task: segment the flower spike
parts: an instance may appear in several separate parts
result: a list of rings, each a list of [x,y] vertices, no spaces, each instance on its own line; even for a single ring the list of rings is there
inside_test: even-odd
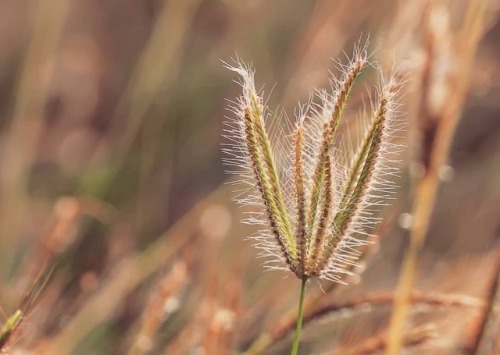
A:
[[[300,116],[293,132],[289,137],[287,156],[290,164],[283,164],[276,152],[266,126],[267,112],[261,93],[255,89],[253,69],[237,60],[236,66],[225,66],[239,74],[243,93],[231,108],[234,115],[227,124],[225,135],[231,141],[224,149],[227,164],[238,167],[237,174],[244,178],[245,190],[236,200],[241,203],[260,207],[261,212],[252,214],[248,222],[261,224],[265,228],[254,237],[263,255],[271,258],[268,267],[288,269],[304,282],[314,276],[342,282],[342,274],[348,273],[358,257],[357,246],[367,243],[367,230],[375,224],[371,209],[381,196],[378,191],[388,192],[386,176],[393,174],[394,168],[386,163],[396,147],[390,142],[397,128],[394,124],[398,87],[393,79],[380,86],[377,104],[365,134],[346,167],[336,149],[337,133],[349,96],[360,73],[369,65],[365,48],[355,51],[354,59],[346,66],[342,67],[344,74],[341,79],[333,81],[334,92],[319,91],[322,104],[309,105]]]

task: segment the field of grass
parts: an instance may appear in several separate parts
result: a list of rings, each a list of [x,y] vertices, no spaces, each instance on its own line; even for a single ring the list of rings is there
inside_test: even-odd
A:
[[[237,58],[253,66],[257,91],[261,89],[272,114],[267,123],[271,132],[294,123],[301,112],[297,103],[318,102],[314,90],[328,87],[331,76],[341,77],[336,61],[347,65],[357,44],[369,41],[370,61],[377,62],[386,74],[396,71],[400,75],[398,120],[404,127],[394,139],[402,148],[391,164],[400,171],[391,179],[398,188],[377,212],[381,222],[367,232],[377,237],[358,249],[362,253],[352,274],[336,282],[312,277],[307,283],[299,354],[500,354],[500,326],[498,286],[500,267],[500,3],[496,0],[314,0],[243,1],[239,0],[1,0],[0,5],[0,351],[10,354],[290,354],[296,325],[301,281],[290,271],[268,271],[249,237],[259,229],[240,222],[253,207],[240,208],[232,201],[239,188],[223,163],[224,122],[235,115],[229,109],[241,94],[238,75],[224,67]],[[347,103],[338,132],[341,150],[363,135],[360,112],[369,112],[377,98],[377,70],[369,66],[359,76]],[[272,135],[278,147],[285,135]]]

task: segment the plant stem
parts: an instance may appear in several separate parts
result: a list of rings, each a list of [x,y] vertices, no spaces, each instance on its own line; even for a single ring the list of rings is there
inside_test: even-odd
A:
[[[410,234],[410,244],[404,260],[390,324],[389,335],[389,342],[385,354],[390,355],[400,354],[404,336],[405,322],[409,308],[409,296],[416,277],[418,258],[423,247],[428,232],[431,215],[440,182],[439,171],[446,162],[461,113],[462,108],[467,92],[469,76],[479,41],[484,33],[483,25],[486,8],[485,3],[478,1],[473,1],[469,3],[464,22],[460,31],[453,42],[461,43],[461,51],[457,57],[461,59],[457,64],[457,70],[452,80],[454,89],[441,113],[433,118],[437,124],[434,130],[429,162],[425,174],[418,184],[413,207],[414,222]],[[424,108],[421,117],[430,114]]]
[[[292,348],[291,355],[297,355],[299,346],[301,330],[302,329],[303,315],[304,306],[305,292],[307,279],[303,279],[302,281],[298,312],[297,319],[295,334]]]

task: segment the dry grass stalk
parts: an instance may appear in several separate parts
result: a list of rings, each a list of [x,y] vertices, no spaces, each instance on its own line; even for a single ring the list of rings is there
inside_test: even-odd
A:
[[[233,309],[224,307],[217,307],[212,317],[212,321],[204,338],[203,347],[207,354],[225,354],[230,355],[234,347],[235,313]]]
[[[395,306],[391,321],[390,330],[391,335],[387,354],[394,355],[399,354],[405,329],[404,324],[408,312],[410,292],[413,286],[416,276],[417,262],[427,234],[437,191],[440,183],[440,173],[442,166],[446,163],[450,147],[459,118],[461,109],[465,98],[472,63],[483,29],[484,17],[486,2],[477,0],[469,2],[465,19],[460,32],[453,40],[455,52],[446,54],[454,57],[457,62],[456,69],[446,85],[453,89],[446,90],[447,97],[443,98],[437,105],[426,102],[422,103],[420,115],[426,124],[421,133],[423,137],[421,160],[424,170],[423,176],[417,181],[412,209],[413,221],[410,234],[410,242],[402,268],[398,288],[398,296],[395,301]],[[440,43],[452,41],[451,34],[447,33],[436,32],[435,20],[432,16],[438,7],[435,2],[429,2],[427,24],[429,31],[428,41],[439,41],[439,43],[428,43],[427,48],[434,48]],[[442,85],[442,83],[434,83],[432,77],[423,77],[422,82],[422,93],[429,92],[434,89],[433,85]],[[434,66],[434,53],[430,52],[428,56],[426,74],[431,75],[430,66]]]
[[[60,252],[64,245],[68,245],[68,236],[76,223],[80,215],[80,209],[78,201],[74,198],[66,197],[59,200],[55,206],[52,220],[47,230],[42,237],[40,244],[35,250],[32,256],[29,257],[19,282],[26,282],[29,278],[29,285],[19,303],[18,309],[6,322],[0,336],[0,349],[4,346],[14,333],[21,325],[23,319],[29,316],[31,312],[39,300],[41,295],[48,283],[53,271],[55,262],[54,258],[55,254]],[[33,270],[36,270],[35,275],[33,275]]]
[[[23,222],[29,201],[28,192],[28,186],[30,171],[37,153],[38,145],[44,122],[45,108],[48,98],[49,79],[55,64],[55,55],[63,30],[69,5],[67,0],[43,0],[36,3],[35,19],[29,45],[24,62],[24,66],[20,76],[9,132],[6,136],[2,153],[2,170],[0,174],[0,187],[3,205],[8,206],[0,216],[0,246],[0,276],[5,279],[5,274],[10,268],[13,255],[12,251],[16,244],[17,237]],[[5,235],[13,235],[16,237],[8,241],[2,240]]]
[[[53,211],[53,215],[48,227],[42,236],[39,245],[28,259],[30,262],[26,264],[25,270],[22,273],[26,278],[33,269],[39,270],[41,265],[45,264],[52,265],[53,261],[54,255],[62,252],[69,243],[75,226],[78,222],[82,212],[82,206],[78,199],[71,197],[63,197],[58,200],[55,205]]]
[[[341,303],[328,304],[315,309],[305,315],[304,323],[308,323],[318,318],[330,315],[334,313],[345,311],[353,311],[366,305],[373,306],[389,305],[393,303],[396,295],[392,292],[379,292],[370,294]],[[467,307],[480,308],[484,306],[484,303],[472,297],[461,295],[446,294],[430,292],[424,292],[413,290],[410,295],[410,304],[413,306],[420,304],[425,304],[432,307],[441,307],[448,308]]]
[[[216,295],[203,297],[201,301],[196,301],[193,312],[194,316],[189,322],[184,325],[181,332],[167,346],[165,353],[186,353],[196,349],[207,354],[215,354],[228,355],[233,353],[235,336],[235,317],[238,311],[237,303],[239,303],[239,285],[234,285],[230,282],[228,289],[225,299],[217,299]],[[234,281],[239,284],[240,280]],[[207,292],[215,291],[215,289]]]
[[[32,279],[29,286],[20,301],[17,310],[8,318],[0,332],[0,351],[4,349],[12,339],[14,335],[18,332],[21,327],[23,321],[28,318],[40,299],[43,292],[47,286],[51,277],[54,266],[48,257],[42,263],[38,265],[38,270],[36,274]]]
[[[113,155],[107,157],[109,162],[120,165],[125,163],[127,155],[145,120],[150,109],[161,93],[168,93],[175,81],[182,59],[186,36],[193,18],[200,4],[201,0],[191,0],[179,2],[174,2],[162,0],[160,12],[153,27],[151,35],[143,50],[127,84],[124,92],[118,103],[112,118],[110,132],[111,140],[115,142],[117,146],[113,151]],[[106,142],[102,141],[102,146],[97,148],[96,160],[102,159],[101,155],[106,151]],[[127,124],[123,125],[124,117]]]
[[[386,330],[363,341],[359,345],[351,346],[352,347],[347,346],[339,350],[333,351],[333,354],[366,355],[380,353],[385,349],[389,341],[389,335]],[[437,336],[435,327],[429,326],[421,326],[405,333],[403,340],[402,346],[404,349],[415,348],[423,346],[430,340],[431,340]]]
[[[362,308],[367,305],[372,306],[378,306],[391,305],[394,301],[396,295],[392,292],[379,292],[373,293],[341,303],[333,303],[320,306],[312,309],[304,314],[304,325],[311,323],[320,318],[329,316],[336,313],[346,311],[355,312],[357,308]],[[462,295],[445,294],[432,292],[424,292],[413,290],[410,296],[410,304],[414,306],[420,304],[425,304],[433,307],[454,308],[467,307],[480,308],[484,306],[483,302],[475,298]],[[274,343],[288,336],[294,329],[296,325],[296,319],[292,319],[278,327],[270,334],[270,342]]]
[[[185,236],[193,236],[199,227],[194,221],[199,219],[206,206],[218,202],[227,192],[228,187],[226,186],[215,191],[200,202],[173,226],[142,252],[128,256],[114,267],[109,273],[111,277],[101,283],[102,285],[77,312],[61,332],[47,342],[40,351],[53,351],[57,349],[62,352],[69,352],[78,342],[101,322],[109,318],[118,305],[117,300],[122,298],[148,277],[154,273],[182,248],[189,243],[194,242],[194,238]]]
[[[174,306],[167,306],[168,303],[175,304],[177,301],[176,297],[188,280],[187,275],[186,263],[178,262],[173,265],[172,269],[161,281],[158,285],[159,290],[144,311],[143,316],[143,323],[128,354],[141,354],[148,353],[151,349],[153,345],[153,338],[160,325],[165,321],[167,316],[176,310]]]
[[[499,289],[500,277],[500,248],[495,252],[495,257],[493,269],[490,279],[487,286],[485,301],[486,305],[473,325],[469,340],[464,350],[466,354],[480,354],[488,352],[485,348],[481,352],[481,346],[485,347],[484,342],[487,336],[488,331],[488,323],[492,322],[495,312],[495,306],[498,306],[497,302]],[[499,329],[498,328],[493,336],[496,337],[498,342]],[[492,352],[496,354],[499,352]]]

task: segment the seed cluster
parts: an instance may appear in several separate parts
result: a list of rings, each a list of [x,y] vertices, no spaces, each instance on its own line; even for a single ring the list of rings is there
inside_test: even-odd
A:
[[[241,76],[242,95],[232,108],[234,116],[228,123],[226,134],[231,143],[223,149],[227,154],[226,163],[241,168],[236,172],[248,186],[237,198],[238,202],[261,207],[262,213],[251,217],[248,222],[263,224],[267,228],[254,236],[264,256],[271,256],[268,266],[280,268],[284,265],[299,278],[305,280],[317,276],[342,282],[342,276],[359,257],[356,247],[368,243],[367,230],[376,223],[371,207],[379,204],[381,198],[386,197],[392,187],[386,176],[394,174],[395,168],[388,164],[388,154],[396,152],[398,147],[390,142],[397,128],[394,123],[398,85],[392,80],[383,82],[366,131],[347,163],[343,163],[335,146],[339,125],[356,78],[368,65],[366,49],[356,51],[354,59],[344,67],[341,80],[332,81],[333,95],[320,91],[321,104],[309,106],[299,118],[285,149],[287,163],[278,159],[266,127],[266,110],[261,94],[255,88],[253,71],[239,61],[237,67],[227,66]]]

